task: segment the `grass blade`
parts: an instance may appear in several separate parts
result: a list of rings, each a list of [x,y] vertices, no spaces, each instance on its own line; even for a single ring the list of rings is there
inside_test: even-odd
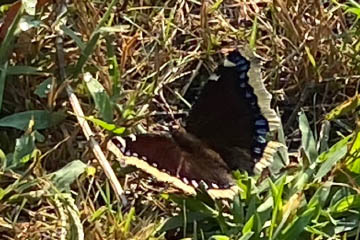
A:
[[[98,30],[105,25],[105,23],[110,16],[110,14],[113,10],[113,8],[118,1],[119,0],[112,0],[112,1],[107,8],[107,10],[104,15],[97,27],[93,33],[90,39],[86,45],[75,67],[73,75],[76,79],[78,75],[82,70],[82,69],[90,55],[92,54],[97,44],[98,40],[100,37],[101,32]]]
[[[21,130],[27,130],[30,120],[34,120],[34,129],[37,130],[45,129],[54,126],[58,124],[65,119],[65,114],[61,112],[50,112],[46,110],[33,110],[31,111],[27,111],[13,114],[0,119],[0,127],[10,127],[15,128]]]
[[[311,163],[315,161],[317,159],[318,155],[316,148],[316,142],[313,134],[306,116],[305,113],[302,112],[299,118],[299,127],[301,132],[302,138],[302,146],[307,157],[310,162]]]
[[[102,119],[108,123],[111,123],[113,120],[113,112],[111,102],[109,97],[106,91],[102,85],[95,78],[94,79],[90,73],[85,73],[84,78],[85,83],[95,103],[95,107],[99,112]]]
[[[307,209],[301,216],[296,218],[293,222],[283,233],[279,238],[279,240],[290,240],[299,239],[300,234],[304,231],[305,231],[305,228],[309,223],[313,216],[316,212],[317,208],[313,207],[314,208]]]
[[[314,181],[318,181],[323,177],[334,167],[336,163],[342,159],[346,155],[347,151],[347,146],[351,136],[349,136],[341,140],[334,145],[327,151],[323,153],[318,157],[318,161],[323,163],[322,164],[316,175]]]

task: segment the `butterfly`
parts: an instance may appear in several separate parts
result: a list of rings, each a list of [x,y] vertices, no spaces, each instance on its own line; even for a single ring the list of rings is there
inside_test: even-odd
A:
[[[279,146],[276,142],[268,142],[266,137],[269,132],[275,130],[279,127],[280,121],[274,110],[270,108],[271,95],[266,89],[261,79],[259,67],[256,62],[247,60],[237,49],[227,55],[222,65],[210,76],[197,101],[192,107],[186,122],[185,126],[176,128],[164,133],[142,134],[124,138],[116,137],[109,142],[109,149],[119,158],[128,165],[134,166],[151,175],[160,181],[167,182],[186,193],[191,194],[196,194],[196,189],[200,185],[205,187],[212,196],[220,198],[230,196],[235,186],[231,172],[238,169],[250,172],[259,171],[268,165]]]

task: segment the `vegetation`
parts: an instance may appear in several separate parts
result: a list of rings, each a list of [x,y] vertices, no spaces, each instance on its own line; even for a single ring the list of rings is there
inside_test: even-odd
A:
[[[49,1],[25,0],[20,4],[1,5],[0,57],[0,239],[212,239],[216,240],[237,239],[360,239],[360,160],[359,156],[360,140],[358,119],[360,62],[358,53],[360,49],[360,6],[355,0],[341,1],[281,0],[223,1],[170,0],[166,1],[77,1],[63,5]],[[192,87],[207,78],[222,57],[221,49],[249,45],[261,60],[264,79],[275,99],[274,104],[282,118],[283,126],[277,138],[289,148],[278,152],[268,176],[250,176],[242,172],[235,172],[234,177],[242,191],[231,201],[212,200],[204,191],[195,197],[162,192],[165,186],[150,180],[143,174],[121,166],[105,147],[110,136],[151,131],[156,127],[173,124],[183,118],[191,105]],[[117,178],[112,175],[111,168],[115,171]]]

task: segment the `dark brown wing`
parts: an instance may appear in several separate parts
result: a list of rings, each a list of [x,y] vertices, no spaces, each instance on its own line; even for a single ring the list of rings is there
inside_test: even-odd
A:
[[[212,145],[229,146],[239,146],[245,148],[250,148],[251,141],[254,129],[253,124],[253,115],[244,94],[239,90],[238,81],[238,74],[234,69],[230,68],[220,67],[216,74],[220,76],[217,81],[209,80],[202,91],[198,101],[193,105],[186,123],[186,130],[200,138],[204,139]]]
[[[125,163],[136,167],[150,174],[160,181],[168,182],[188,193],[196,193],[192,186],[196,188],[201,183],[209,187],[209,189],[214,188],[226,189],[233,184],[231,175],[228,167],[217,153],[201,144],[201,142],[194,137],[182,131],[178,131],[172,135],[158,135],[154,134],[138,135],[134,138],[125,138],[123,144],[115,138],[113,141],[122,151],[122,152],[129,157],[125,157]]]
[[[262,114],[253,88],[249,83],[249,79],[248,72],[250,68],[250,62],[242,56],[238,51],[234,51],[228,56],[224,65],[219,67],[214,76],[211,77],[202,91],[198,100],[192,108],[186,123],[186,130],[190,133],[196,136],[218,152],[231,169],[243,169],[251,172],[255,164],[257,159],[260,159],[266,145],[266,135],[269,130],[269,126],[268,122]]]

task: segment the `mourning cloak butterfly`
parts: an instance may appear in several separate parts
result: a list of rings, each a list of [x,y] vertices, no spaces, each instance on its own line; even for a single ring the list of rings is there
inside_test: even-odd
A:
[[[258,171],[267,166],[279,145],[274,142],[266,142],[266,134],[279,126],[279,119],[274,111],[270,107],[271,96],[265,88],[260,76],[259,68],[250,65],[250,61],[235,50],[228,55],[224,62],[210,78],[201,93],[197,101],[192,108],[188,117],[185,128],[176,129],[164,134],[146,134],[138,135],[133,138],[128,137],[124,139],[117,137],[108,143],[109,149],[127,164],[139,168],[155,177],[160,181],[168,182],[187,193],[195,194],[195,189],[201,184],[209,190],[210,195],[217,197],[227,197],[233,192],[231,170],[240,169],[250,172]],[[122,150],[118,151],[114,144]]]

